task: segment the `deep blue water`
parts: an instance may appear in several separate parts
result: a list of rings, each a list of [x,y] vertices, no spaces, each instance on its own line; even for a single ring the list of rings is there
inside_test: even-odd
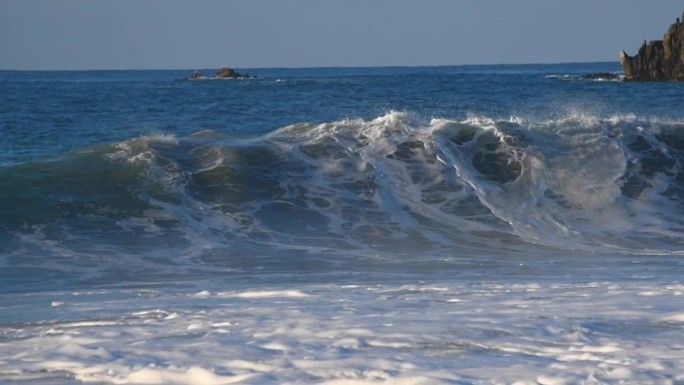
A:
[[[561,81],[544,75],[576,75],[620,70],[617,63],[585,64],[487,66],[296,69],[250,69],[240,70],[260,76],[246,81],[205,81],[189,82],[183,79],[192,71],[76,71],[42,72],[0,71],[2,142],[0,163],[21,162],[53,156],[94,144],[128,140],[136,136],[163,133],[185,136],[201,130],[210,130],[240,136],[263,134],[287,125],[302,122],[317,123],[338,121],[347,118],[374,118],[392,110],[414,113],[425,118],[435,117],[461,120],[473,114],[497,119],[518,116],[537,119],[554,119],[576,112],[597,116],[633,113],[643,117],[682,117],[682,98],[678,86],[670,84],[635,84],[583,81]],[[203,70],[209,76],[212,70]]]

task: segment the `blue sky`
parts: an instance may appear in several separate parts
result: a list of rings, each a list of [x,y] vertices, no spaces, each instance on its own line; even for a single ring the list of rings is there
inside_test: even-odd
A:
[[[213,68],[225,65],[237,68],[348,66],[397,66],[617,61],[620,48],[634,54],[644,39],[660,39],[667,28],[684,10],[684,0],[465,0],[194,0],[0,0],[0,69],[190,69]]]

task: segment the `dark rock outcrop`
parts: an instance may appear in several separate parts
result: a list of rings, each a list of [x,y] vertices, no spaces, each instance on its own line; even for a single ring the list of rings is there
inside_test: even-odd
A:
[[[615,73],[607,72],[600,72],[598,73],[593,73],[587,74],[583,76],[584,79],[593,80],[619,80],[621,76]]]
[[[187,79],[191,80],[204,78],[204,76],[200,73],[197,71],[193,71],[193,72]]]
[[[227,67],[221,67],[215,74],[213,78],[239,79],[244,79],[257,78],[254,75],[248,74],[239,73],[232,69]],[[188,80],[207,79],[205,76],[197,71],[194,71],[191,75],[187,77]]]
[[[671,25],[662,40],[657,40],[643,43],[639,50],[638,54],[634,56],[630,56],[624,51],[620,51],[620,60],[625,74],[624,81],[684,81],[684,24],[678,18],[675,23]]]
[[[249,74],[245,74],[239,73],[232,69],[227,67],[222,67],[216,72],[215,77],[218,78],[222,78],[241,79],[252,78],[256,76],[254,76]]]

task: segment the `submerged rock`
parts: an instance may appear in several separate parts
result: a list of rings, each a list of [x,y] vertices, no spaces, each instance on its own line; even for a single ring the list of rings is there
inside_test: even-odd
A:
[[[200,79],[205,77],[200,73],[197,71],[193,71],[193,72],[187,79],[191,80],[196,79]]]
[[[633,56],[629,56],[624,50],[620,52],[620,60],[625,74],[624,81],[684,81],[684,25],[678,17],[675,23],[671,25],[662,40],[644,41],[637,55]]]
[[[583,76],[584,79],[595,80],[618,80],[620,79],[620,75],[615,73],[607,72],[600,72],[598,73],[593,73],[587,74]]]

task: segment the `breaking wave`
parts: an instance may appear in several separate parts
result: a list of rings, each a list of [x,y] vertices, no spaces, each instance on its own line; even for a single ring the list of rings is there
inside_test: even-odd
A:
[[[0,168],[1,249],[5,266],[30,266],[63,271],[107,263],[131,269],[130,258],[136,258],[135,269],[142,274],[162,263],[181,263],[179,255],[201,267],[235,269],[258,265],[268,269],[283,268],[292,254],[313,256],[331,253],[362,256],[381,255],[503,255],[549,251],[659,255],[682,254],[684,235],[684,122],[642,119],[636,116],[597,117],[573,116],[551,121],[497,120],[475,115],[465,120],[434,119],[426,121],[409,113],[391,112],[372,120],[355,119],[319,124],[294,124],[257,138],[235,138],[207,130],[187,137],[149,136],[84,149],[53,159]],[[306,262],[314,266],[335,263],[312,258]]]

